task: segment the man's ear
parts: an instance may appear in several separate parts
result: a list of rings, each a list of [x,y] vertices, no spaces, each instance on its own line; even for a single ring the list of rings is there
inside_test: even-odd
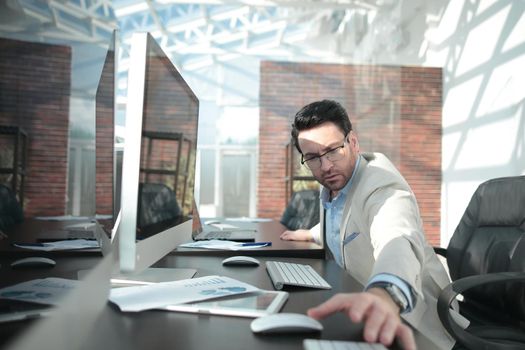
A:
[[[350,143],[351,143],[352,138],[355,142],[351,145],[355,147],[358,152],[359,150],[359,142],[356,134],[355,134],[352,129],[348,134],[347,137],[347,142]]]
[[[353,132],[353,130],[350,130],[348,133],[346,138],[348,139],[346,140],[349,144],[352,138],[352,136],[356,136],[355,135]]]

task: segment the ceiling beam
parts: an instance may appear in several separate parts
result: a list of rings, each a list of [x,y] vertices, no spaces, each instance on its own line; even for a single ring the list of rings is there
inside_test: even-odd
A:
[[[224,5],[245,5],[257,7],[276,7],[307,8],[324,8],[348,8],[377,9],[385,1],[377,0],[325,0],[321,1],[315,0],[192,0],[156,0],[157,3],[166,5],[189,4]]]

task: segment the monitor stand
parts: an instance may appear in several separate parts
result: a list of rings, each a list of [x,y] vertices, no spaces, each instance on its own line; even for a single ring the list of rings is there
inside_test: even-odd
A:
[[[186,279],[191,279],[196,274],[197,270],[188,268],[158,268],[150,267],[138,273],[122,273],[114,274],[111,278],[111,283],[112,287],[125,286],[142,285],[163,282],[168,282]]]

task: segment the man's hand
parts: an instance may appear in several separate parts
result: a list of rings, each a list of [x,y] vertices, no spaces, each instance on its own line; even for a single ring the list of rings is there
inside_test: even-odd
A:
[[[283,232],[280,236],[280,239],[285,240],[306,241],[313,241],[313,239],[312,235],[309,230],[299,229],[300,230],[292,231],[288,230]]]
[[[352,322],[364,322],[364,340],[371,343],[379,342],[386,346],[390,346],[396,336],[405,350],[416,350],[416,345],[412,331],[407,325],[403,324],[400,318],[398,306],[393,302],[388,293],[380,288],[372,288],[365,292],[357,293],[338,294],[316,307],[309,309],[307,313],[310,317],[317,319],[322,319],[336,312],[343,312],[350,318]]]

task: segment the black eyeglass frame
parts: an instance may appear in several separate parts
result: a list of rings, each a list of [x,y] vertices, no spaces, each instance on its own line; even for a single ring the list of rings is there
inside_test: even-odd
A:
[[[304,159],[304,155],[302,153],[301,156],[301,164],[304,165],[305,163],[315,159],[320,159],[326,155],[339,149],[340,149],[344,148],[347,142],[347,138],[348,134],[344,136],[343,144],[341,145],[328,150],[325,152],[319,155],[317,155],[307,159]],[[309,168],[311,167],[307,165]]]

